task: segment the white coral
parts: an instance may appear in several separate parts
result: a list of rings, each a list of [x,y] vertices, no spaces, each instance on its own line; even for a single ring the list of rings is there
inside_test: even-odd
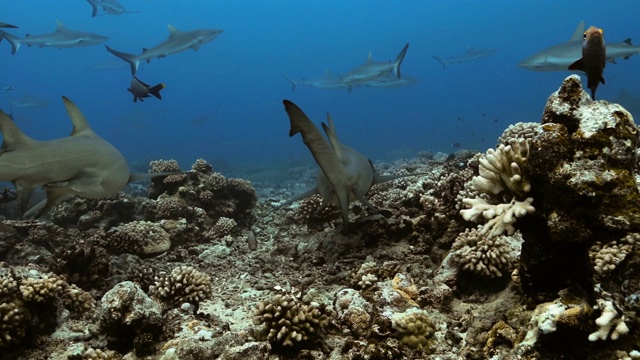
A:
[[[619,337],[628,333],[629,329],[625,322],[625,318],[623,314],[621,317],[615,308],[611,300],[598,299],[597,302],[598,303],[597,308],[603,309],[602,310],[601,316],[596,319],[596,324],[600,327],[598,331],[591,333],[588,338],[592,342],[599,340],[605,340],[609,338],[616,341]]]
[[[466,221],[486,222],[479,234],[486,235],[490,238],[506,233],[511,236],[515,231],[514,224],[517,218],[522,217],[535,211],[532,204],[533,198],[525,196],[532,189],[529,180],[524,170],[529,153],[529,144],[527,139],[511,139],[508,145],[500,144],[497,149],[489,149],[484,156],[479,159],[479,175],[472,179],[471,188],[477,194],[475,198],[463,198],[462,203],[466,208],[459,212]]]

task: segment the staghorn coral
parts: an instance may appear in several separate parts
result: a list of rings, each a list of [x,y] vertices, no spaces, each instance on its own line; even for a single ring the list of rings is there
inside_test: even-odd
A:
[[[164,229],[161,224],[145,221],[136,221],[127,223],[111,229],[107,233],[107,243],[110,249],[117,253],[129,253],[148,256],[159,254],[169,250],[171,246],[171,242],[169,234]]]
[[[277,294],[269,300],[259,303],[254,310],[254,325],[263,325],[260,336],[271,343],[282,346],[291,347],[310,341],[319,336],[319,333],[328,325],[328,317],[325,313],[324,306],[316,303],[312,303],[306,304],[293,296],[285,294]]]
[[[451,249],[452,253],[452,260],[456,262],[463,270],[474,272],[484,276],[497,277],[501,277],[507,272],[514,268],[520,252],[523,240],[519,232],[510,236],[500,235],[492,237],[481,233],[480,225],[478,228],[468,229],[457,237]]]
[[[526,164],[529,153],[529,142],[524,139],[511,139],[508,146],[502,144],[495,150],[489,149],[479,161],[479,175],[472,179],[470,187],[476,194],[476,198],[462,198],[462,204],[466,207],[459,212],[466,221],[486,222],[480,231],[481,236],[486,234],[490,238],[506,233],[511,236],[515,231],[514,224],[517,218],[522,217],[535,211],[532,205],[533,198],[527,196],[531,189],[530,181],[526,171]]]
[[[160,272],[156,277],[154,283],[149,288],[149,294],[166,302],[173,305],[178,305],[187,302],[197,305],[201,301],[212,298],[213,285],[209,276],[189,266],[180,266],[173,269],[169,275],[165,272]]]
[[[429,317],[426,311],[416,308],[411,308],[401,313],[396,313],[392,315],[392,325],[396,332],[396,336],[401,343],[411,348],[429,351],[434,341],[433,337],[435,333],[435,326]]]

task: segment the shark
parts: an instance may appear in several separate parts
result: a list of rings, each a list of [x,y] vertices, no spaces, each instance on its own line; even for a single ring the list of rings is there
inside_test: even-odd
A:
[[[123,5],[116,0],[87,0],[92,7],[92,17],[98,16],[98,12],[99,8],[103,8],[104,13],[100,15],[107,15],[105,14],[114,15],[120,15],[124,13],[139,13],[134,11],[126,11]]]
[[[48,106],[49,102],[25,91],[22,96],[15,98],[9,98],[9,105],[11,109],[17,108],[22,109],[27,109],[44,108]]]
[[[361,85],[371,81],[379,77],[393,72],[397,78],[401,77],[400,67],[409,47],[409,43],[407,43],[401,50],[393,62],[383,62],[373,61],[371,52],[369,52],[367,61],[363,64],[358,66],[342,76],[340,80],[350,89],[354,86]]]
[[[0,151],[0,181],[11,181],[15,185],[19,210],[25,218],[37,218],[57,203],[74,195],[89,198],[103,198],[120,191],[131,179],[128,163],[120,152],[112,145],[97,135],[90,127],[85,117],[76,105],[66,97],[61,97],[73,126],[70,136],[46,141],[40,141],[30,138],[19,129],[7,114],[0,110],[0,130],[4,139]],[[43,187],[46,192],[46,199],[26,210],[32,193],[36,187]]]
[[[341,77],[332,73],[328,70],[325,70],[324,76],[316,78],[299,80],[295,80],[284,74],[282,75],[292,84],[292,91],[295,91],[298,85],[307,86],[316,88],[333,90],[338,89],[346,89],[350,86],[341,81]]]
[[[293,198],[278,206],[278,209],[315,194],[321,194],[322,202],[315,214],[322,212],[331,201],[336,199],[341,211],[342,223],[342,230],[345,234],[348,230],[349,203],[354,200],[358,200],[372,211],[376,212],[375,207],[364,197],[373,185],[403,177],[421,175],[419,174],[385,175],[379,175],[369,158],[352,148],[341,143],[338,138],[331,116],[327,113],[327,123],[321,124],[327,139],[299,107],[291,101],[284,99],[283,103],[290,120],[290,137],[300,133],[306,146],[308,147],[321,171],[318,175],[317,186]]]
[[[584,39],[585,28],[584,21],[581,21],[576,28],[568,41],[551,46],[542,50],[519,62],[517,66],[535,71],[569,71],[569,66],[582,57],[582,46]],[[606,58],[608,62],[616,63],[616,59],[621,58],[625,60],[636,54],[640,54],[640,46],[632,45],[632,39],[628,38],[621,42],[607,42],[606,47]]]
[[[17,26],[2,22],[0,22],[0,28],[17,28]]]
[[[140,62],[144,61],[149,62],[154,58],[162,58],[167,56],[173,54],[190,49],[197,51],[203,44],[213,40],[223,33],[223,30],[213,29],[204,29],[185,31],[181,31],[171,25],[168,25],[169,36],[166,40],[151,48],[143,50],[141,54],[137,55],[117,51],[105,45],[106,49],[114,55],[129,63],[132,75],[135,75],[139,66]]]
[[[476,60],[490,56],[494,54],[499,51],[496,49],[486,49],[482,50],[469,47],[465,53],[461,55],[457,56],[450,57],[446,59],[436,56],[431,56],[441,64],[444,70],[448,65],[455,64],[460,64],[462,63]]]
[[[21,45],[44,47],[69,48],[96,45],[108,40],[108,37],[93,33],[69,29],[60,21],[56,20],[57,28],[53,33],[38,35],[31,35],[27,34],[25,38],[20,38],[4,31],[0,31],[12,46],[12,54],[14,54],[20,49]]]

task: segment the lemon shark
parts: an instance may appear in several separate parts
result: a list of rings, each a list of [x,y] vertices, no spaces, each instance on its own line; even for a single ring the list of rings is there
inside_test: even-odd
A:
[[[544,49],[519,62],[517,66],[535,71],[568,71],[570,65],[582,57],[582,47],[585,30],[584,21],[580,21],[573,34],[569,40]],[[606,46],[606,58],[608,62],[615,63],[617,58],[622,58],[626,60],[632,56],[640,53],[640,46],[633,45],[631,39],[627,38],[622,42],[607,42]]]
[[[62,97],[66,110],[70,116],[73,128],[69,137],[43,141],[34,140],[23,133],[5,112],[0,111],[0,131],[4,138],[0,151],[0,181],[11,181],[15,185],[19,210],[27,218],[37,218],[58,202],[75,195],[87,198],[103,198],[122,190],[130,180],[129,166],[122,154],[112,145],[100,137],[92,130],[84,116],[75,104],[66,97]],[[34,189],[42,186],[46,192],[46,199],[26,211],[29,200]]]
[[[12,47],[12,54],[15,54],[20,48],[22,44],[29,46],[47,47],[66,48],[97,45],[109,39],[107,37],[89,32],[68,29],[61,21],[56,20],[57,27],[55,31],[51,33],[39,35],[28,35],[23,39],[3,31],[0,31],[4,38],[8,40]]]
[[[168,24],[169,36],[166,40],[155,46],[148,49],[144,48],[140,55],[130,54],[115,50],[105,45],[106,49],[114,55],[129,63],[131,68],[132,75],[135,75],[141,61],[149,62],[154,58],[162,58],[167,56],[173,54],[190,49],[197,51],[203,44],[211,41],[218,37],[224,30],[205,29],[185,31],[181,31]]]
[[[372,211],[376,211],[375,207],[369,203],[365,196],[373,185],[384,182],[404,177],[420,175],[422,174],[378,175],[372,163],[365,155],[339,142],[331,116],[327,114],[328,124],[322,123],[322,127],[329,141],[328,142],[318,129],[297,105],[286,99],[283,103],[290,120],[290,136],[300,133],[306,146],[308,147],[321,170],[317,179],[317,186],[277,207],[280,208],[299,200],[319,193],[322,197],[322,202],[315,214],[321,213],[332,200],[336,199],[341,211],[344,232],[348,231],[348,219],[349,203],[354,200],[358,200]]]

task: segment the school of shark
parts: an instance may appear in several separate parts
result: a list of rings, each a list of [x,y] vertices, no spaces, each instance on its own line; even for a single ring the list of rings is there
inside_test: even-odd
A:
[[[0,189],[0,360],[50,359],[55,360],[170,360],[231,359],[425,360],[640,359],[640,130],[632,115],[640,111],[640,99],[624,88],[616,99],[601,100],[614,80],[609,68],[640,53],[629,37],[621,42],[609,41],[604,28],[581,21],[567,41],[555,43],[512,65],[515,71],[539,77],[541,72],[564,71],[568,76],[549,93],[540,118],[508,125],[485,153],[463,148],[456,142],[452,153],[422,151],[413,157],[383,161],[368,155],[345,130],[352,126],[365,135],[372,129],[322,105],[322,120],[313,120],[320,95],[345,100],[412,90],[425,82],[407,68],[419,41],[395,38],[385,61],[370,53],[350,63],[335,54],[344,71],[325,69],[321,76],[305,78],[273,71],[286,93],[301,100],[278,97],[276,116],[264,111],[267,121],[285,126],[277,141],[299,148],[313,162],[298,164],[291,158],[280,168],[265,166],[266,181],[226,176],[223,163],[199,158],[186,169],[170,158],[134,164],[98,125],[101,113],[62,93],[52,102],[13,83],[3,89],[8,106],[0,111],[0,181],[7,184]],[[112,71],[127,77],[122,89],[127,107],[164,106],[175,95],[162,79],[141,79],[160,59],[182,53],[180,76],[189,77],[188,68],[223,39],[235,36],[231,28],[139,27],[165,40],[146,45],[136,36],[119,43],[106,34],[70,28],[58,19],[52,32],[30,35],[26,26],[11,18],[0,24],[0,45],[11,59],[30,56],[33,48],[76,49],[93,46],[111,60],[88,67],[89,72]],[[489,45],[485,48],[463,47],[450,56],[428,54],[426,63],[440,76],[497,58],[505,52]],[[126,121],[139,140],[158,127],[172,152],[190,141],[171,132],[166,106],[161,112],[132,112]],[[39,140],[16,114],[25,111],[53,114],[56,107],[64,108],[64,119],[46,119],[71,126],[67,136]],[[85,16],[92,21],[140,16],[145,8],[129,10],[117,0],[87,0]],[[210,100],[225,93],[207,93],[207,112],[191,121],[185,116],[179,126],[191,123],[212,142],[228,134],[208,134],[220,107]],[[375,124],[386,134],[401,130],[402,118]],[[242,150],[259,153],[265,145],[249,138]],[[277,183],[271,173],[286,174],[287,180]],[[236,127],[258,126],[237,118]],[[103,100],[91,93],[91,102]],[[132,42],[142,51],[130,50]]]

